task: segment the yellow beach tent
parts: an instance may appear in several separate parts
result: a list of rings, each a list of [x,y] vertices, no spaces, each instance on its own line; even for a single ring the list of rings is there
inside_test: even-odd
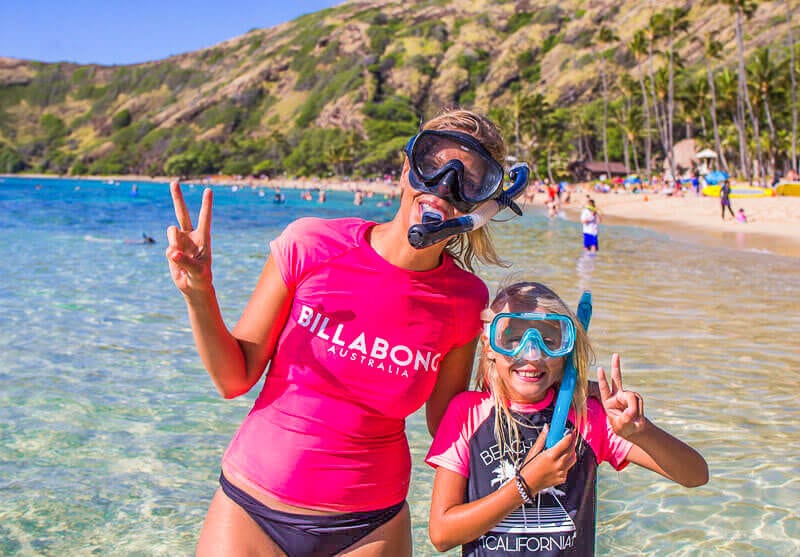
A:
[[[730,197],[733,198],[771,197],[776,194],[773,190],[766,188],[761,188],[745,185],[732,185]],[[707,185],[702,190],[702,195],[710,197],[719,197],[721,186],[719,185]]]
[[[800,182],[789,182],[778,184],[775,191],[778,196],[793,196],[800,197]]]

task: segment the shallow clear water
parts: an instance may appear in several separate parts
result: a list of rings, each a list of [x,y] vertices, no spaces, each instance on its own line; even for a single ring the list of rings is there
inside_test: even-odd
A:
[[[256,394],[225,402],[216,393],[196,354],[182,301],[166,270],[164,228],[175,221],[166,184],[139,184],[138,196],[131,196],[131,184],[0,178],[0,224],[5,234],[0,255],[0,555],[191,555],[216,481],[222,452]],[[500,250],[520,276],[551,284],[565,299],[577,301],[582,288],[591,288],[595,303],[591,333],[599,361],[608,367],[612,351],[621,351],[625,386],[643,393],[647,413],[657,423],[698,448],[710,461],[710,484],[690,491],[633,466],[620,473],[601,466],[597,537],[598,555],[800,555],[800,426],[797,386],[800,379],[800,260],[679,243],[640,228],[604,226],[601,232],[601,253],[594,258],[582,255],[579,225],[535,213],[494,228]],[[274,206],[269,192],[215,188],[214,224],[215,281],[226,321],[232,326],[243,308],[264,261],[267,244],[290,221],[304,214],[390,219],[393,208],[376,207],[377,197],[355,208],[350,194],[331,192],[325,205],[300,200],[299,192],[287,191],[287,204]],[[427,540],[426,519],[432,473],[422,462],[429,440],[421,413],[407,421],[415,462],[411,495],[416,555],[436,554]],[[509,270],[480,269],[492,292]],[[199,207],[201,188],[184,188],[194,215]],[[157,238],[156,245],[127,244],[144,232]]]

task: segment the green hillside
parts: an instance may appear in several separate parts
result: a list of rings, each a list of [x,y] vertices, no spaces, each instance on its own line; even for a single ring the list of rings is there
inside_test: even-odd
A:
[[[746,62],[750,68],[767,52],[768,90],[762,93],[758,71],[747,69],[753,116],[743,123],[734,116],[736,68],[735,16],[727,2],[543,1],[353,0],[269,29],[258,29],[213,47],[151,63],[122,66],[51,64],[0,58],[0,172],[32,171],[65,174],[203,175],[212,174],[368,175],[396,168],[399,151],[423,120],[443,106],[456,104],[491,113],[503,126],[514,153],[536,162],[538,172],[565,175],[570,159],[625,160],[630,168],[646,164],[646,137],[651,137],[652,164],[665,155],[665,146],[690,135],[713,147],[703,37],[720,41],[719,57],[710,60],[717,84],[716,101],[722,147],[736,166],[744,136],[748,156],[775,170],[789,161],[792,124],[787,12],[784,2],[760,2],[743,22]],[[682,29],[664,29],[664,16],[685,7]],[[637,32],[651,38],[653,55],[629,47]],[[649,131],[645,123],[655,100],[663,103],[661,125],[653,112]],[[670,96],[674,97],[671,141],[665,131]],[[675,91],[669,95],[669,53],[672,49]],[[652,92],[646,111],[641,82]],[[798,0],[788,7],[797,12]]]

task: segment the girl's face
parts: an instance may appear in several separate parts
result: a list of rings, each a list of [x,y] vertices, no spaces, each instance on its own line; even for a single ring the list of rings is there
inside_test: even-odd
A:
[[[527,359],[534,351],[526,351],[517,358],[513,358],[494,352],[488,344],[488,340],[484,338],[488,358],[494,358],[496,371],[500,380],[505,386],[511,401],[533,403],[541,401],[551,387],[562,379],[566,357],[549,358],[540,350],[538,359],[534,360]],[[537,308],[531,311],[546,312],[541,308]],[[501,312],[509,311],[507,306]]]

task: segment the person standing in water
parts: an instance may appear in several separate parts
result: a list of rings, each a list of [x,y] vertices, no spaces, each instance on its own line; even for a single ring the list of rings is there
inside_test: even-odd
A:
[[[599,250],[599,244],[598,240],[599,230],[600,216],[593,199],[587,196],[587,204],[583,209],[581,213],[581,219],[583,234],[583,240],[584,250],[588,252],[594,253]]]
[[[243,395],[259,382],[269,365],[260,395],[224,453],[219,487],[211,502],[197,545],[197,555],[312,555],[407,556],[412,554],[410,515],[406,498],[410,484],[411,460],[404,420],[425,404],[428,429],[434,435],[450,400],[468,387],[480,324],[480,313],[488,301],[487,287],[472,271],[474,262],[500,263],[485,227],[418,250],[409,245],[408,228],[430,218],[451,219],[503,194],[505,145],[497,127],[485,117],[466,110],[449,110],[430,120],[408,143],[400,180],[402,193],[398,210],[392,221],[378,224],[357,218],[332,219],[302,218],[292,223],[275,239],[252,296],[236,326],[229,332],[221,314],[211,270],[211,235],[212,191],[205,190],[196,229],[192,223],[178,183],[170,185],[179,227],[169,226],[167,256],[172,279],[184,297],[198,352],[215,386],[226,399]]]
[[[483,315],[484,329],[477,391],[462,392],[452,400],[425,461],[436,469],[430,512],[429,532],[432,543],[441,552],[462,544],[462,556],[474,557],[594,555],[597,469],[603,461],[621,471],[631,461],[688,488],[708,482],[708,467],[703,457],[693,448],[658,427],[644,415],[644,404],[641,395],[623,388],[619,354],[612,355],[610,386],[602,367],[598,369],[600,400],[587,399],[588,369],[593,354],[586,332],[574,314],[554,292],[538,282],[518,282],[500,290]],[[556,401],[556,388],[563,378],[567,359],[571,357],[578,376],[568,417],[568,433],[549,449],[543,449]]]

